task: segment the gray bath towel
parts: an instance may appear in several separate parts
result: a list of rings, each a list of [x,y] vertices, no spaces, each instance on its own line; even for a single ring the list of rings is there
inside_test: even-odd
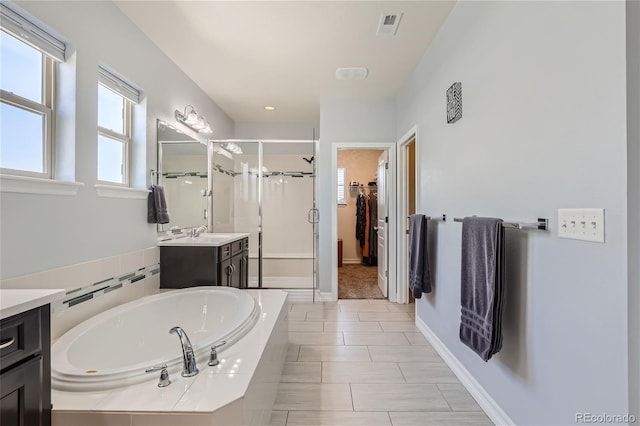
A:
[[[418,214],[410,216],[410,232],[409,255],[409,286],[415,298],[421,298],[423,293],[427,293],[431,292],[430,268],[429,268],[427,244],[427,237],[428,221],[424,215]]]
[[[169,217],[163,187],[156,185],[151,185],[150,189],[151,191],[148,196],[148,200],[147,223],[155,223],[162,224],[169,223]]]
[[[501,325],[504,308],[505,285],[504,280],[504,232],[501,219],[473,217],[465,217],[463,221],[462,236],[461,283],[461,311],[460,340],[478,354],[483,360],[487,361],[501,349],[502,343]]]

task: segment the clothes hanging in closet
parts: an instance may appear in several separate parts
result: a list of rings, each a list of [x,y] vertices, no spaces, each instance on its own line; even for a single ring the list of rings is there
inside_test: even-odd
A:
[[[377,266],[377,256],[378,234],[377,230],[378,216],[378,202],[377,193],[373,191],[369,195],[368,206],[369,204],[369,239],[368,251],[366,254],[366,260],[364,255],[363,257],[363,261],[368,264],[373,266]]]
[[[377,194],[373,190],[368,196],[363,193],[358,194],[356,204],[356,238],[359,243],[361,251],[363,264],[375,266],[377,263]]]
[[[363,247],[365,242],[366,216],[366,208],[367,202],[366,197],[363,193],[359,193],[357,197],[356,204],[356,239],[358,240],[360,247]]]

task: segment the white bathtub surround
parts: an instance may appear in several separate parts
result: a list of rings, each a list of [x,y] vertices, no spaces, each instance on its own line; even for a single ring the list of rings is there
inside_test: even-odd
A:
[[[43,305],[49,304],[62,299],[66,292],[62,289],[0,289],[0,320],[22,312],[25,312]]]
[[[178,374],[182,369],[182,353],[177,350],[179,341],[168,332],[175,326],[181,326],[189,337],[198,362],[202,365],[208,361],[211,346],[225,340],[230,347],[239,340],[253,327],[260,314],[260,309],[253,297],[245,292],[224,287],[195,287],[178,292],[157,294],[127,303],[102,313],[71,329],[55,342],[52,348],[52,385],[54,389],[73,391],[96,391],[118,388],[150,380],[144,369],[154,366],[166,364],[170,372]],[[104,350],[105,345],[132,349],[112,352]]]
[[[64,300],[68,302],[83,294],[93,294],[81,303],[69,307],[69,303],[64,304],[58,301],[52,305],[51,332],[54,340],[81,322],[111,308],[147,295],[157,293],[159,288],[159,276],[155,271],[159,262],[159,247],[152,247],[145,249],[58,268],[27,275],[0,280],[0,289],[63,289],[67,292]],[[107,282],[111,282],[109,289],[105,288]],[[74,303],[83,300],[78,298]]]
[[[260,315],[256,324],[245,336],[236,343],[219,351],[220,364],[216,367],[208,367],[206,363],[198,360],[199,375],[186,379],[175,373],[170,375],[172,384],[165,388],[157,388],[158,373],[152,373],[146,382],[118,389],[95,392],[71,392],[52,390],[53,425],[105,424],[111,422],[127,424],[161,424],[200,425],[213,424],[236,425],[263,425],[268,424],[287,350],[288,329],[285,309],[286,293],[278,290],[244,290],[244,294],[250,294],[260,308]],[[166,333],[175,340],[176,352],[180,354],[177,338]],[[185,290],[175,290],[164,295]],[[185,329],[191,338],[193,333]]]

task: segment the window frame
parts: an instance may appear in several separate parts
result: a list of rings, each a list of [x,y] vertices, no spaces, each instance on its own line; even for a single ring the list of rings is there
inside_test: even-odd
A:
[[[338,206],[347,206],[346,197],[346,168],[337,167],[336,170],[337,197],[336,201]],[[340,173],[342,170],[342,185],[340,182]],[[342,198],[340,198],[341,189],[342,187]]]
[[[56,61],[50,56],[26,42],[21,38],[4,29],[0,29],[8,35],[15,38],[28,47],[37,51],[41,54],[42,62],[42,91],[41,96],[42,102],[37,102],[4,90],[0,88],[0,102],[33,113],[39,114],[44,117],[42,146],[43,164],[43,172],[38,172],[9,168],[0,168],[0,173],[8,175],[40,178],[45,179],[54,179],[54,152],[55,112],[54,108],[55,90],[55,83]]]
[[[97,85],[111,91],[123,99],[123,129],[124,133],[121,134],[112,130],[103,127],[99,125],[97,127],[97,135],[105,137],[123,144],[123,162],[122,166],[123,182],[104,181],[98,178],[98,169],[96,169],[96,180],[98,184],[110,186],[126,187],[130,187],[131,150],[132,128],[132,101],[122,94],[115,91],[107,85],[99,81]],[[97,157],[97,165],[99,168],[99,157]],[[99,139],[96,139],[96,143],[99,144]]]

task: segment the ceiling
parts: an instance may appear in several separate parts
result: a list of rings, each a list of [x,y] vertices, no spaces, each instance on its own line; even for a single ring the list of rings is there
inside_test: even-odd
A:
[[[423,54],[454,5],[454,1],[115,1],[116,5],[170,58],[236,122],[275,123],[319,123],[320,98],[330,96],[353,96],[372,97],[395,96]],[[377,36],[376,32],[382,14],[403,13],[396,36]],[[366,67],[370,73],[366,80],[336,80],[335,73],[337,67]],[[263,110],[265,105],[274,105],[277,109],[271,112]]]

